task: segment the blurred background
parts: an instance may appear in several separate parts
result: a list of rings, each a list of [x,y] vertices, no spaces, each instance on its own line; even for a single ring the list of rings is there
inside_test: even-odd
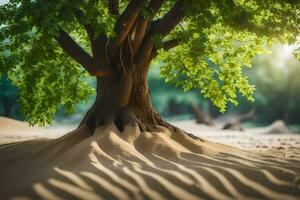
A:
[[[253,67],[245,70],[245,74],[249,77],[250,83],[256,86],[255,98],[255,102],[249,102],[245,98],[239,97],[240,104],[236,106],[229,104],[226,112],[222,114],[218,109],[211,105],[210,101],[206,99],[201,95],[200,90],[194,90],[184,93],[182,89],[166,83],[159,77],[159,67],[155,65],[151,66],[151,70],[148,78],[153,106],[166,119],[170,121],[188,120],[192,120],[209,125],[221,122],[223,127],[229,129],[267,126],[278,120],[286,125],[291,132],[300,132],[300,62],[293,57],[292,52],[295,46],[281,45],[275,45],[270,49],[273,53],[257,56],[253,61]],[[24,120],[18,104],[18,89],[5,77],[1,77],[0,82],[0,115],[3,116],[20,120]],[[71,115],[66,115],[63,108],[60,109],[56,116],[55,124],[78,124],[93,102],[95,97],[91,96],[87,102],[77,105],[76,112]],[[93,87],[95,84],[95,80],[91,77],[89,81]]]

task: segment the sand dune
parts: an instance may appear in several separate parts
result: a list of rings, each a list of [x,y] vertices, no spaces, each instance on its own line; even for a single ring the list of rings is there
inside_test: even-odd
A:
[[[300,155],[298,149],[294,149],[296,153],[277,156],[280,154],[260,153],[243,150],[201,139],[193,139],[182,132],[171,131],[162,127],[160,132],[140,132],[137,127],[127,127],[122,133],[112,124],[98,128],[91,137],[87,128],[83,127],[57,139],[42,139],[4,145],[0,146],[0,199],[84,199],[88,200],[99,199],[186,199],[190,200],[199,199],[300,199]]]

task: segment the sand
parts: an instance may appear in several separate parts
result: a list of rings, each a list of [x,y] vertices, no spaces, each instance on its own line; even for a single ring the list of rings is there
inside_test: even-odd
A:
[[[163,128],[158,132],[140,132],[137,127],[128,126],[122,133],[112,124],[98,128],[91,137],[87,128],[83,127],[57,139],[45,139],[35,135],[36,139],[23,142],[4,144],[0,146],[0,199],[84,199],[88,200],[101,199],[183,199],[191,200],[200,199],[300,199],[300,149],[296,146],[274,147],[250,149],[240,148],[218,143],[217,139],[211,141],[190,136],[180,131],[171,131]],[[35,129],[36,133],[46,131],[52,131],[22,126],[21,122],[20,126],[23,132]],[[3,138],[4,125],[2,123],[0,134]],[[5,121],[6,126],[11,122],[15,126],[15,121]],[[233,134],[235,132],[222,132],[221,134]],[[195,135],[201,135],[201,133],[195,131]],[[214,131],[210,129],[212,137]],[[204,131],[207,135],[210,131]]]

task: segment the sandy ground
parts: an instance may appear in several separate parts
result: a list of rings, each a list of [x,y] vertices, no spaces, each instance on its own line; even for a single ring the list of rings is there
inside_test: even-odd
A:
[[[274,134],[271,127],[248,129],[243,132],[237,131],[221,131],[217,128],[213,128],[195,124],[191,121],[172,123],[188,132],[192,133],[200,138],[191,137],[182,132],[163,129],[159,132],[141,132],[135,127],[127,127],[123,132],[119,132],[113,124],[105,127],[99,127],[92,136],[88,137],[88,130],[84,127],[64,136],[64,134],[75,127],[52,127],[44,128],[30,127],[25,123],[0,117],[0,173],[0,199],[84,199],[88,200],[101,199],[217,199],[300,199],[300,134]],[[52,139],[63,135],[60,139]],[[18,141],[26,142],[11,143]]]
[[[252,150],[260,150],[273,148],[280,149],[296,148],[300,148],[300,133],[296,133],[282,132],[282,130],[278,130],[281,124],[275,123],[272,125],[265,127],[248,128],[243,131],[221,130],[221,126],[217,127],[210,127],[203,125],[197,124],[192,120],[188,120],[186,121],[177,122],[171,123],[178,127],[199,137],[205,138],[217,142],[233,146],[240,148]]]
[[[256,150],[261,149],[261,150],[273,148],[281,149],[296,148],[300,148],[300,134],[290,133],[276,133],[275,128],[271,126],[245,129],[244,131],[220,130],[222,125],[215,127],[210,127],[195,123],[194,120],[188,120],[184,121],[180,121],[170,122],[174,125],[182,129],[199,137],[204,138],[220,143],[225,144],[244,149]],[[52,139],[60,137],[73,130],[77,127],[70,125],[58,126],[50,126],[45,128],[35,127],[31,127],[26,123],[11,119],[0,117],[0,145],[2,144],[20,141],[43,138],[50,138]]]

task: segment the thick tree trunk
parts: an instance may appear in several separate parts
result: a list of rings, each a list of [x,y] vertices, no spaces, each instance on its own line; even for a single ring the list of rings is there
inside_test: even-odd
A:
[[[129,124],[134,125],[138,125],[142,131],[152,131],[156,130],[158,126],[164,126],[166,124],[154,110],[151,104],[148,88],[147,79],[147,72],[143,73],[140,69],[133,72],[122,73],[117,77],[97,79],[97,95],[94,104],[84,118],[81,124],[86,124],[92,131],[99,126],[112,122],[114,122],[120,130],[123,130],[125,126]]]

